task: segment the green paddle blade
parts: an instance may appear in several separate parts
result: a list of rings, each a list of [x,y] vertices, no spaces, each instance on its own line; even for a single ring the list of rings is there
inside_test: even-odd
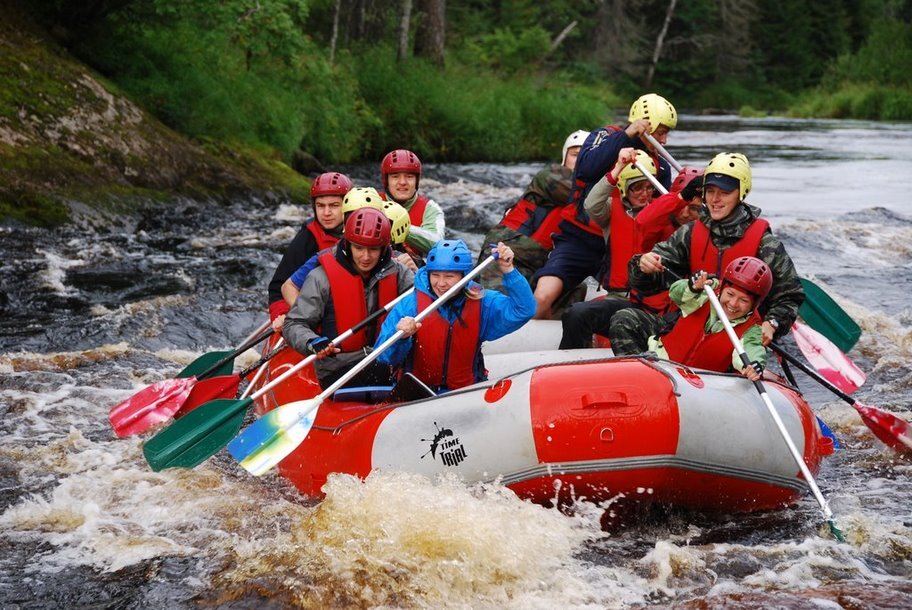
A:
[[[844,352],[848,352],[857,342],[861,333],[861,329],[855,321],[821,288],[809,280],[801,277],[800,281],[805,292],[806,298],[799,310],[799,314],[809,326],[826,337]]]
[[[183,378],[197,376],[206,371],[221,360],[233,353],[232,351],[218,351],[214,352],[209,352],[198,357],[184,368],[176,377]],[[227,361],[214,372],[210,375],[230,375],[233,371],[234,361],[233,358]]]
[[[175,467],[192,468],[206,460],[228,444],[239,432],[245,418],[247,409],[253,402],[251,398],[241,400],[221,399],[212,401],[193,410],[157,434],[144,444],[143,449],[144,456],[152,469],[157,472],[165,468]]]

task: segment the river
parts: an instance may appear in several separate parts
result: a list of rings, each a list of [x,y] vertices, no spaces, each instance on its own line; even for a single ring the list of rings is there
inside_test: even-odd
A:
[[[359,482],[343,476],[330,480],[324,503],[307,502],[279,477],[251,478],[223,453],[194,470],[150,471],[141,454],[141,438],[116,439],[106,419],[109,408],[151,382],[169,378],[202,352],[234,347],[265,318],[265,285],[303,216],[301,209],[244,201],[225,208],[185,201],[149,209],[117,229],[82,226],[56,230],[0,228],[0,433],[0,608],[200,608],[444,607],[457,608],[912,608],[912,466],[875,440],[851,407],[803,377],[798,381],[819,415],[838,436],[844,447],[824,463],[817,480],[848,540],[841,545],[828,536],[813,496],[779,512],[744,515],[704,515],[667,511],[623,532],[601,532],[597,507],[582,503],[570,515],[522,502],[498,485],[476,487],[387,473]],[[750,202],[761,207],[802,273],[824,287],[862,326],[863,336],[850,355],[869,376],[856,398],[912,419],[912,307],[912,221],[907,202],[912,165],[912,124],[683,116],[667,147],[681,162],[702,165],[723,149],[747,153],[755,170]],[[445,207],[451,236],[465,237],[475,250],[507,204],[517,199],[540,163],[524,164],[428,164],[420,186]],[[376,166],[347,168],[361,185],[376,182]]]

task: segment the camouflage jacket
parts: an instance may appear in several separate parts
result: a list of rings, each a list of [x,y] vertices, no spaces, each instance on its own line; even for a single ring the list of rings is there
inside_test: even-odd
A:
[[[547,208],[560,207],[569,203],[572,186],[572,170],[558,164],[552,164],[535,174],[523,197],[535,204]]]
[[[756,256],[766,262],[773,274],[774,280],[772,289],[759,310],[764,320],[776,319],[779,323],[777,338],[787,333],[798,314],[798,310],[805,297],[794,265],[781,242],[769,232],[763,235]],[[686,278],[698,270],[690,270],[690,250],[692,223],[681,227],[667,240],[654,245],[652,252],[660,255],[663,264],[671,273],[644,274],[639,268],[639,256],[634,256],[629,263],[629,277],[630,285],[646,294],[654,294],[666,289],[673,279]],[[720,250],[726,249],[741,239],[746,229],[761,213],[760,208],[742,203],[723,221],[713,221],[705,210],[696,222],[703,222],[710,230],[712,243]]]

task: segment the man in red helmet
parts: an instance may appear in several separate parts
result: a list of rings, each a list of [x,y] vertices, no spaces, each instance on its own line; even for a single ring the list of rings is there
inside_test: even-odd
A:
[[[444,238],[445,226],[445,218],[442,209],[435,201],[417,192],[422,172],[422,165],[416,154],[409,150],[397,149],[388,153],[381,162],[381,180],[387,197],[400,204],[408,210],[412,225],[405,243],[407,250],[423,257],[439,241]]]
[[[631,345],[631,332],[640,335],[641,351],[653,351],[660,357],[679,362],[691,367],[724,372],[735,369],[752,380],[759,379],[767,360],[762,333],[762,319],[756,309],[768,295],[773,285],[773,274],[763,260],[750,256],[743,256],[732,261],[726,268],[721,280],[711,280],[705,271],[699,271],[689,279],[682,279],[673,283],[669,290],[670,297],[680,308],[682,315],[671,329],[662,334],[644,337],[641,329],[634,330],[628,325],[613,325],[611,331],[612,341],[617,333],[626,334],[619,344]],[[753,366],[745,368],[726,333],[722,322],[709,302],[703,287],[708,282],[717,291],[723,311],[739,337]],[[627,355],[616,350],[616,355]]]
[[[319,251],[335,245],[341,237],[343,228],[342,202],[344,197],[352,187],[352,181],[346,175],[336,172],[329,172],[318,175],[312,182],[311,195],[313,218],[304,224],[287,248],[268,286],[269,310],[273,326],[277,330],[281,329],[284,318],[289,308],[282,295],[282,285],[298,268]]]
[[[352,213],[346,221],[343,237],[335,247],[318,255],[319,266],[307,275],[298,298],[285,319],[282,332],[289,345],[302,354],[315,354],[319,357],[315,367],[321,387],[328,387],[365,356],[374,342],[382,319],[376,321],[337,346],[330,346],[330,337],[335,337],[352,327],[411,287],[414,280],[413,272],[392,258],[390,222],[382,212],[374,208],[361,208]],[[389,365],[374,362],[350,381],[350,385],[383,385],[390,381]]]

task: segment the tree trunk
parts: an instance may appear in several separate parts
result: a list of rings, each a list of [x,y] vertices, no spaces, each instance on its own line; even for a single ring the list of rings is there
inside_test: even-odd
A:
[[[446,0],[421,0],[422,16],[416,31],[415,48],[415,56],[423,57],[428,59],[440,68],[444,68],[444,59],[446,24],[445,16],[446,12]]]
[[[401,0],[400,7],[400,16],[398,28],[398,33],[397,62],[403,62],[407,57],[408,51],[410,20],[412,8],[412,0]]]
[[[666,13],[664,22],[656,40],[654,50],[644,86],[645,90],[651,90],[656,68],[662,52],[665,37],[668,31],[669,25],[672,19],[677,0],[671,0]]]
[[[334,64],[334,59],[338,38],[340,14],[341,10],[341,0],[336,0],[335,3],[332,32],[330,44],[330,51],[329,62],[331,66]]]

